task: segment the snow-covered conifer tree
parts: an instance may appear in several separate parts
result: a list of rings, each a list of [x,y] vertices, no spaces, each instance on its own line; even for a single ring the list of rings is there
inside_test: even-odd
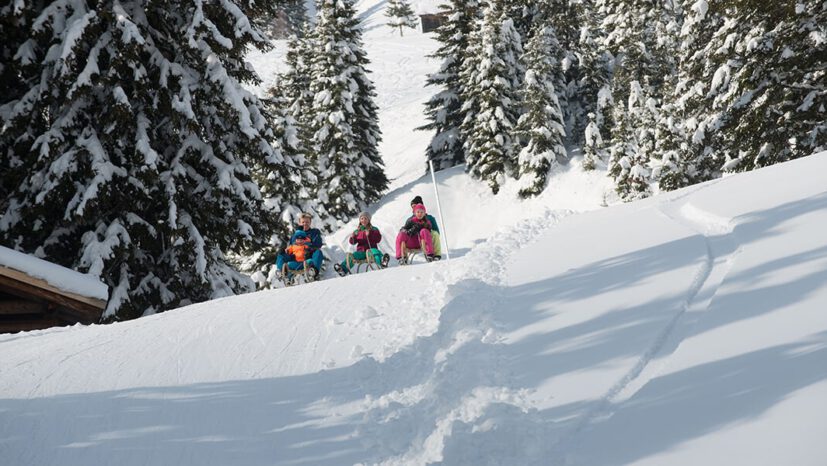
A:
[[[611,111],[614,126],[611,131],[609,172],[617,184],[616,189],[624,200],[638,199],[650,193],[651,169],[650,160],[654,155],[654,133],[658,105],[665,91],[665,80],[674,73],[674,64],[670,52],[659,39],[661,33],[671,27],[674,21],[674,13],[663,5],[640,0],[628,2],[616,0],[605,0],[601,4],[602,26],[606,32],[605,45],[615,57],[611,94],[613,107]],[[642,128],[645,121],[648,127]]]
[[[480,52],[474,62],[467,62],[463,77],[465,87],[463,93],[465,118],[461,127],[465,140],[466,168],[475,178],[486,181],[496,195],[506,175],[517,177],[517,146],[512,133],[519,116],[520,104],[518,92],[524,71],[517,58],[523,53],[519,35],[499,2],[495,2],[485,7],[483,25],[476,33],[478,50],[472,46],[472,53]]]
[[[416,29],[418,22],[410,5],[406,0],[389,0],[386,9],[385,14],[388,19],[387,25],[393,28],[398,28],[401,36],[405,35],[403,33],[404,28]]]
[[[553,26],[559,46],[557,57],[561,73],[556,77],[554,83],[563,117],[564,124],[566,131],[566,143],[573,145],[579,144],[582,139],[582,131],[586,124],[586,98],[584,94],[579,88],[581,70],[578,52],[580,48],[579,39],[580,24],[584,20],[580,17],[579,9],[583,7],[583,1],[574,2],[567,0],[541,0],[533,2],[534,17],[533,24]]]
[[[748,3],[729,9],[731,28],[726,40],[719,32],[719,53],[724,52],[730,59],[715,70],[709,92],[715,94],[715,103],[721,107],[722,123],[714,135],[727,159],[722,169],[729,172],[745,171],[808,155],[827,146],[827,126],[824,116],[827,105],[827,81],[824,67],[827,54],[827,5],[822,2],[790,2],[758,8]]]
[[[589,121],[584,132],[583,153],[583,168],[586,170],[593,170],[606,164],[608,160],[608,156],[600,127],[597,122],[597,118],[594,113],[589,113],[588,116]]]
[[[657,117],[654,99],[646,95],[646,90],[636,81],[631,81],[626,109],[616,109],[615,120],[616,124],[613,129],[612,138],[615,143],[611,147],[609,166],[609,175],[614,178],[617,192],[621,199],[629,201],[648,197],[651,193],[651,176],[650,161],[655,146],[654,131],[655,121]]]
[[[316,28],[314,32],[315,50],[312,58],[310,74],[310,89],[313,94],[310,127],[312,134],[308,148],[313,154],[311,160],[319,174],[319,184],[314,189],[320,202],[318,214],[325,228],[331,229],[339,222],[346,222],[379,198],[388,183],[377,148],[381,136],[378,127],[377,109],[374,101],[375,91],[365,68],[368,62],[362,44],[360,26],[351,0],[324,0],[319,2]]]
[[[316,168],[316,158],[310,149],[312,144],[312,116],[313,94],[310,89],[311,77],[311,65],[315,48],[315,39],[312,27],[306,24],[300,37],[294,36],[289,39],[286,57],[286,70],[278,75],[276,85],[269,91],[276,105],[280,106],[284,119],[295,128],[295,143],[291,147],[287,163],[291,178],[298,188],[297,203],[298,210],[310,213],[315,217],[321,218],[317,190],[320,183],[318,170]],[[291,215],[288,222],[295,224],[298,219]]]
[[[606,161],[602,135],[609,136],[611,129],[611,80],[614,58],[608,50],[603,47],[604,35],[601,25],[600,11],[590,2],[584,1],[576,5],[581,27],[576,49],[577,65],[577,73],[576,92],[572,99],[576,100],[573,112],[575,114],[570,142],[576,144],[582,141],[584,146],[584,168],[591,170],[598,165],[605,165]]]
[[[79,2],[72,0],[58,1],[26,4],[29,38],[10,66],[31,63],[35,70],[25,73],[24,93],[4,94],[0,103],[0,146],[5,151],[16,145],[26,179],[11,190],[0,221],[0,240],[6,245],[100,277],[112,290],[104,318],[124,319],[252,289],[252,282],[229,266],[224,253],[250,248],[268,236],[272,226],[263,207],[258,185],[252,180],[251,164],[281,162],[259,100],[240,85],[258,79],[242,58],[249,47],[265,48],[267,43],[249,18],[269,8],[270,3],[224,1],[212,4],[197,0]]]
[[[555,87],[552,81],[553,77],[559,73],[559,65],[555,58],[559,53],[559,45],[551,27],[540,27],[527,44],[522,60],[525,70],[525,79],[522,91],[522,104],[525,111],[519,118],[515,133],[521,139],[523,147],[518,156],[520,182],[523,187],[519,192],[521,197],[529,197],[541,193],[546,186],[548,174],[552,167],[567,157],[567,153],[562,141],[565,136],[562,113],[559,104]]]
[[[479,10],[477,0],[450,0],[447,4],[440,7],[442,12],[448,15],[448,19],[437,29],[437,40],[442,44],[432,57],[442,61],[438,72],[428,75],[427,86],[436,86],[438,91],[426,104],[426,114],[431,122],[417,129],[435,131],[431,141],[426,150],[426,156],[434,165],[436,171],[464,163],[465,157],[463,147],[464,141],[460,128],[465,114],[462,109],[463,81],[460,76],[464,61],[475,58],[469,51],[469,38],[478,19]]]

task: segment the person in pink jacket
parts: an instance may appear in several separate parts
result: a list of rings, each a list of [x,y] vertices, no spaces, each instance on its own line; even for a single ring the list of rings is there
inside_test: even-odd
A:
[[[407,259],[403,256],[402,245],[404,244],[407,249],[424,249],[426,257],[429,262],[435,259],[431,231],[433,227],[430,221],[426,216],[427,212],[424,204],[415,204],[413,208],[414,215],[408,219],[398,234],[396,240],[396,259],[401,264],[405,264]]]
[[[334,264],[334,268],[340,276],[344,276],[350,273],[354,260],[362,261],[366,259],[368,253],[372,255],[374,262],[382,268],[387,267],[390,258],[388,254],[384,254],[378,249],[378,245],[382,238],[380,231],[375,227],[371,225],[371,215],[367,212],[361,212],[359,215],[359,224],[357,228],[351,235],[349,239],[350,244],[356,245],[356,252],[347,254],[346,259],[340,264]]]

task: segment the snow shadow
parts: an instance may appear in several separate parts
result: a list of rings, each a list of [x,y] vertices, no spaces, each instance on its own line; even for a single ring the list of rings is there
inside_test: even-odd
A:
[[[41,464],[84,465],[97,464],[140,465],[151,464],[248,465],[297,464],[352,464],[366,454],[358,442],[353,442],[354,423],[342,423],[318,413],[329,401],[345,395],[349,401],[363,396],[349,380],[361,371],[358,366],[301,376],[230,382],[196,384],[177,387],[144,388],[30,399],[0,399],[0,453],[4,464],[36,465]]]
[[[607,465],[629,464],[656,454],[669,451],[681,444],[731,425],[740,424],[760,418],[770,409],[796,391],[827,380],[827,332],[821,332],[812,341],[771,347],[700,365],[654,379],[631,399],[619,405],[615,414],[606,421],[596,423],[581,436],[580,445],[601,445],[599,450],[584,451],[569,458],[574,464]],[[827,426],[821,422],[819,432],[806,432],[813,438],[826,438]],[[760,450],[773,446],[756,444],[752,448]],[[725,458],[722,450],[720,459]]]

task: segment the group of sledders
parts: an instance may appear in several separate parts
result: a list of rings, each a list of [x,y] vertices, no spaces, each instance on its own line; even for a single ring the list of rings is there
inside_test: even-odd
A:
[[[311,215],[302,214],[295,232],[292,236],[288,246],[276,257],[277,277],[286,284],[293,284],[296,274],[302,274],[307,282],[313,281],[318,277],[324,257],[321,250],[322,239],[320,230],[311,227]],[[396,262],[402,266],[408,263],[412,253],[424,252],[426,260],[430,262],[441,258],[439,228],[435,218],[428,214],[421,197],[417,195],[411,202],[412,213],[396,236]],[[371,215],[367,212],[360,212],[358,226],[349,237],[349,243],[356,246],[356,251],[348,254],[343,262],[334,264],[334,268],[341,277],[349,274],[354,268],[364,264],[369,268],[386,268],[390,261],[390,256],[379,249],[379,243],[383,239],[379,229],[371,224]]]

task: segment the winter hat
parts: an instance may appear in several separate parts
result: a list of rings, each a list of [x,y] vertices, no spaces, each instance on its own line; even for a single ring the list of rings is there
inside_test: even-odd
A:
[[[358,218],[361,219],[362,217],[366,217],[369,223],[371,221],[371,217],[370,213],[366,211],[363,211],[359,213]]]
[[[423,210],[426,214],[427,212],[427,211],[425,207],[422,203],[418,203],[412,207],[412,209],[414,212],[419,209]]]
[[[411,203],[410,203],[412,207],[417,204],[424,204],[422,197],[417,195],[411,201]]]
[[[295,233],[294,238],[295,239],[307,239],[308,237],[307,233],[306,232],[302,230],[299,230]]]

